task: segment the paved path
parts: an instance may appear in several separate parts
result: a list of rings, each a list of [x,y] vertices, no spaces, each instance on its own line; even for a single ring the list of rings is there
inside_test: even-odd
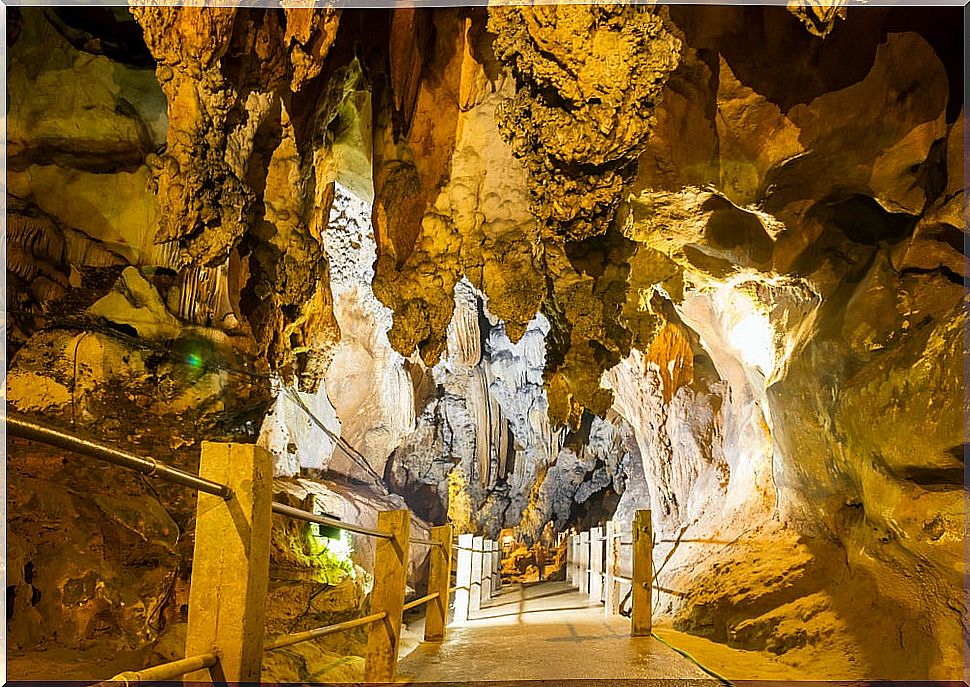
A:
[[[560,686],[582,680],[584,685],[624,685],[645,684],[641,680],[663,679],[666,686],[685,685],[719,685],[692,663],[653,638],[631,638],[629,620],[618,616],[606,618],[601,604],[590,604],[588,597],[562,582],[545,582],[540,584],[507,586],[464,625],[452,624],[447,627],[447,639],[442,643],[424,643],[403,659],[398,668],[399,678],[417,683],[453,683],[482,682],[522,684],[534,680],[551,680]]]

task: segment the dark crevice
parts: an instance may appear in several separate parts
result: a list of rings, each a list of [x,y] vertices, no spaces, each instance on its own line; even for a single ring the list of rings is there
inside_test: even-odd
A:
[[[960,286],[964,286],[966,281],[963,275],[957,273],[947,266],[942,265],[932,268],[906,267],[900,272],[900,276],[915,274],[924,275],[938,275],[943,277],[949,281]]]

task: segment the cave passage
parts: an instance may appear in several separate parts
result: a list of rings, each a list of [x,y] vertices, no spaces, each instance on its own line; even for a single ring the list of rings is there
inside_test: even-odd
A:
[[[425,7],[343,0],[332,3],[6,7],[5,425],[20,417],[84,440],[52,443],[12,431],[6,436],[6,674],[11,680],[100,680],[165,666],[208,681],[227,671],[269,684],[349,684],[401,670],[429,682],[703,679],[849,682],[966,679],[967,328],[964,9],[792,0],[784,6],[632,3],[496,3]],[[444,536],[459,544],[453,568],[468,551],[491,560],[502,584],[444,629]],[[223,631],[200,632],[199,618],[225,618],[242,608],[263,614],[264,652],[253,635],[222,643]],[[232,600],[213,612],[200,585],[211,584]],[[239,562],[232,574],[211,573],[211,553]],[[211,455],[249,460],[236,474]],[[118,460],[94,461],[84,441]],[[648,569],[650,591],[631,580]]]

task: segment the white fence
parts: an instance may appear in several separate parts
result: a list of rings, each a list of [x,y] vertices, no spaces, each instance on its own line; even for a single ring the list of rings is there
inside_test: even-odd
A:
[[[631,531],[619,531],[612,522],[608,522],[605,528],[597,527],[590,530],[571,535],[567,544],[566,581],[581,592],[589,595],[591,601],[603,603],[605,616],[618,615],[621,603],[629,594],[633,636],[643,636],[651,634],[652,596],[652,532],[650,510],[637,511]]]

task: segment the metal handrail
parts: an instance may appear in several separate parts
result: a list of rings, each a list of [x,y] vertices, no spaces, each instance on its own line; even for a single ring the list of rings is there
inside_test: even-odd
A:
[[[168,465],[151,457],[139,456],[31,419],[18,413],[0,414],[0,420],[11,435],[61,448],[130,469],[146,476],[153,476],[225,499],[232,499],[233,493],[229,487]],[[171,679],[216,665],[219,659],[215,653],[184,658],[137,671],[126,671],[111,678],[109,682],[133,683]],[[266,639],[263,649],[270,651],[387,619],[387,613],[383,612],[307,631]],[[279,515],[383,539],[394,539],[391,533],[344,522],[331,516],[317,514],[274,501],[271,505],[272,512]],[[440,594],[436,592],[404,604],[403,610],[409,610],[438,598]],[[410,543],[444,548],[443,542],[422,538],[410,538]],[[449,596],[459,588],[449,589]]]
[[[113,464],[132,469],[146,476],[155,476],[206,493],[228,499],[232,497],[232,492],[228,486],[211,481],[168,465],[150,457],[143,457],[88,439],[69,433],[52,426],[37,422],[17,413],[8,412],[2,419],[7,431],[14,436],[44,443],[74,452],[88,455]]]
[[[126,671],[115,676],[104,682],[122,682],[126,684],[151,681],[161,681],[179,677],[192,672],[213,667],[218,661],[218,655],[209,653],[186,658],[136,671]]]
[[[407,611],[429,602],[439,597],[439,593],[435,592],[411,601],[405,604],[404,605],[402,610]]]
[[[116,465],[134,470],[146,476],[155,476],[206,493],[228,499],[232,497],[232,490],[227,486],[171,466],[150,457],[139,456],[31,419],[18,413],[8,413],[1,417],[7,431],[14,436],[43,443],[93,457]],[[286,516],[378,538],[391,539],[391,534],[348,523],[329,517],[312,513],[273,501],[272,508],[273,512]],[[426,540],[412,540],[424,544]]]
[[[345,522],[329,517],[313,513],[273,501],[271,510],[275,513],[303,521],[321,524],[348,531],[369,536],[385,539],[390,539],[394,537],[389,533]]]
[[[442,543],[438,541],[424,539],[418,538],[410,538],[409,541],[412,544],[417,544],[422,545],[443,547]]]
[[[386,611],[379,613],[311,630],[271,638],[264,642],[263,651],[270,651],[282,648],[306,641],[352,629],[383,620],[387,617]]]

